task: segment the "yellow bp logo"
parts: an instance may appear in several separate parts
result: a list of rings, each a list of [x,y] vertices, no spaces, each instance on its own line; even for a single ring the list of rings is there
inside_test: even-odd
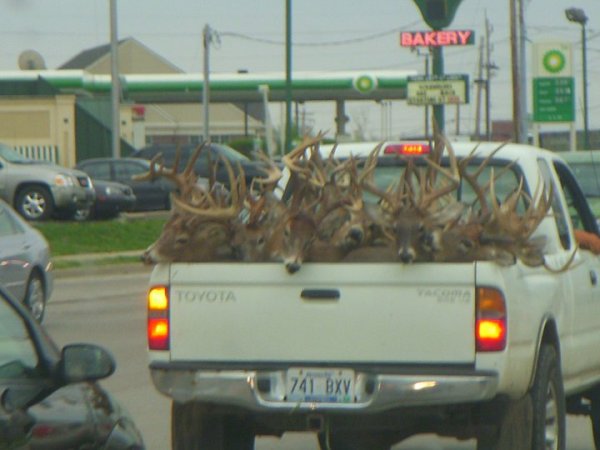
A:
[[[353,84],[355,89],[362,94],[366,94],[371,92],[376,89],[377,85],[376,79],[371,76],[367,75],[363,75],[354,79]]]
[[[544,69],[551,73],[558,73],[562,71],[565,67],[566,61],[565,55],[559,50],[554,49],[549,51],[544,54],[542,62]]]

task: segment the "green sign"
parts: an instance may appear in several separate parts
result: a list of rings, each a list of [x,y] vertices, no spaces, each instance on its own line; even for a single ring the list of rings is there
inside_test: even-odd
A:
[[[533,79],[533,117],[535,122],[573,122],[575,118],[574,77],[538,77]]]
[[[449,26],[454,18],[457,9],[462,0],[414,0],[414,1],[420,10],[424,20],[433,30],[439,30]]]

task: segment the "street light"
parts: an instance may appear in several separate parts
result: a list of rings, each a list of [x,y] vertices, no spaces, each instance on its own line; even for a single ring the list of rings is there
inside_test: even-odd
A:
[[[572,22],[579,23],[582,28],[582,55],[583,77],[584,114],[584,145],[585,150],[590,150],[588,118],[588,104],[587,81],[587,65],[586,42],[586,25],[588,18],[583,10],[579,8],[570,8],[565,10],[565,14],[567,19]]]

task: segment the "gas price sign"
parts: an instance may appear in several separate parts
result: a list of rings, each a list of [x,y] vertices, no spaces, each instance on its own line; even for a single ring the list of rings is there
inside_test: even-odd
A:
[[[461,75],[421,76],[412,76],[407,78],[407,103],[411,105],[432,105],[455,104],[464,104],[468,103],[468,75],[461,74]]]

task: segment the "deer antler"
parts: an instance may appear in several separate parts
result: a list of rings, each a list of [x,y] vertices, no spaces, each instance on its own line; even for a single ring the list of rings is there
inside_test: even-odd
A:
[[[306,158],[306,150],[311,148],[319,143],[323,139],[324,135],[320,133],[315,137],[311,138],[305,138],[300,145],[287,154],[282,157],[282,160],[285,166],[291,171],[307,175],[311,174],[311,169],[306,167],[306,160],[303,164],[301,160]]]
[[[490,187],[490,193],[493,211],[494,224],[499,228],[499,232],[504,234],[520,242],[526,241],[537,228],[541,222],[547,215],[552,203],[553,189],[552,184],[547,191],[544,185],[538,183],[533,196],[530,196],[523,191],[523,178],[521,177],[517,189],[507,196],[504,202],[500,206],[497,201],[495,194],[495,186],[492,167],[492,179]],[[517,206],[522,197],[528,204],[526,211],[521,216],[517,212]]]
[[[238,165],[239,180],[235,175],[231,163],[226,158],[221,157],[227,171],[230,184],[229,192],[230,192],[229,206],[225,207],[219,207],[220,201],[215,201],[211,194],[216,195],[213,189],[210,193],[202,192],[208,203],[208,207],[205,202],[203,205],[199,206],[179,196],[173,196],[172,198],[174,205],[183,210],[207,219],[232,219],[238,215],[243,205],[243,200],[246,190],[245,179],[243,169]]]
[[[271,187],[271,190],[274,189],[277,184],[282,177],[282,173],[278,166],[268,156],[261,152],[257,152],[257,156],[261,161],[265,163],[266,167],[260,169],[267,175],[263,178],[254,178],[252,182],[263,186],[267,186]],[[252,191],[252,185],[250,190]]]

